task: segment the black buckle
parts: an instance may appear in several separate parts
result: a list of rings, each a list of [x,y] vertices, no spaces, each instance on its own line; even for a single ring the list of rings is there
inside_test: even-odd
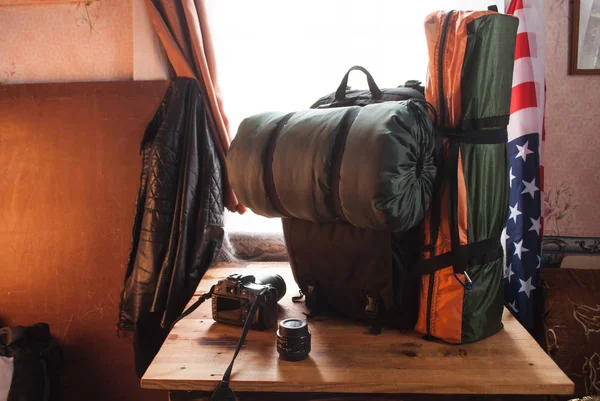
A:
[[[365,312],[368,317],[374,317],[378,316],[378,302],[376,298],[369,296],[367,296],[367,304],[365,307]]]

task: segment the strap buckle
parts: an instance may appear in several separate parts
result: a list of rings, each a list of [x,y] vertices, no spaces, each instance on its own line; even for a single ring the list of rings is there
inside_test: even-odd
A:
[[[379,310],[379,304],[376,298],[369,296],[367,296],[367,304],[365,307],[365,312],[368,317],[374,317],[378,316]]]
[[[463,283],[457,275],[457,273],[453,273],[454,278],[466,289],[464,290],[470,291],[473,287],[473,282],[466,271],[463,271],[465,272],[461,272],[465,275],[465,282]]]

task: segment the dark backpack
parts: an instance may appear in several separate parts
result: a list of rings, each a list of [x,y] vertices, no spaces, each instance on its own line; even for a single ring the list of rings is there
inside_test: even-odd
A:
[[[413,329],[417,319],[420,278],[410,273],[410,267],[419,260],[419,226],[407,232],[398,232],[367,230],[344,223],[316,223],[286,217],[283,221],[283,229],[294,278],[305,297],[305,301],[312,314],[328,314],[356,319],[365,319],[373,324],[375,332],[380,324],[401,329]],[[388,89],[379,89],[369,72],[361,66],[354,66],[345,75],[337,91],[319,99],[310,108],[332,108],[412,99],[426,101],[419,81],[409,81],[405,86]],[[354,70],[362,71],[367,77],[369,90],[346,90],[349,73]]]
[[[310,108],[331,108],[353,106],[365,106],[370,104],[394,101],[400,101],[412,99],[416,99],[425,100],[423,88],[420,81],[415,80],[407,81],[404,86],[400,86],[396,88],[390,88],[380,89],[370,74],[364,67],[358,66],[352,66],[344,76],[336,92],[331,93],[318,99]],[[348,90],[347,84],[350,72],[357,70],[363,72],[366,76],[369,90]]]
[[[2,391],[8,390],[6,401],[55,401],[62,399],[62,394],[59,382],[59,371],[63,365],[63,359],[62,352],[58,344],[51,336],[49,326],[44,323],[38,323],[28,327],[17,326],[13,327],[5,327],[0,329],[0,356],[4,363],[0,368],[3,379],[10,382],[10,387],[0,386]],[[0,396],[5,396],[6,392]]]

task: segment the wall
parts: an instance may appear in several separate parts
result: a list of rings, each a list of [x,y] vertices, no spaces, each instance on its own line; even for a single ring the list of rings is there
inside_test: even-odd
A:
[[[29,325],[39,321],[47,322],[64,351],[65,365],[63,373],[66,401],[145,400],[167,400],[166,392],[141,389],[135,372],[131,334],[117,337],[118,307],[131,239],[131,227],[141,165],[139,147],[146,125],[151,119],[168,85],[167,81],[137,82],[74,83],[17,85],[0,86],[0,255],[1,276],[0,285],[0,325]]]
[[[146,12],[144,0],[94,0],[89,2],[58,4],[7,6],[0,6],[0,83],[8,84],[13,83],[82,81],[97,81],[165,79],[168,75],[168,63],[163,53]]]
[[[546,138],[544,151],[546,224],[545,235],[584,237],[600,237],[600,210],[597,205],[600,200],[600,159],[598,153],[600,143],[600,75],[584,75],[574,76],[568,75],[569,55],[570,21],[569,0],[546,0],[546,72],[547,92],[546,115]]]
[[[133,80],[141,80],[164,79],[169,78],[169,63],[165,53],[152,24],[149,17],[146,5],[145,0],[132,0],[133,36]]]

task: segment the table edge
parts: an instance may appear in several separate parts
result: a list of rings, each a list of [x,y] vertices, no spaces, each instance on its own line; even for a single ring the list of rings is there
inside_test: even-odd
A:
[[[310,390],[305,393],[328,393],[381,394],[439,394],[506,395],[572,395],[574,391],[574,383],[567,378],[568,382],[536,384],[528,386],[525,392],[520,388],[515,392],[515,386],[510,384],[500,385],[470,385],[471,389],[467,391],[460,389],[461,385],[453,385],[447,384],[424,387],[422,382],[410,384],[404,383],[400,386],[389,386],[375,383],[371,385],[355,385],[344,382],[305,385]],[[206,380],[173,380],[141,379],[141,388],[147,389],[177,391],[206,391],[211,392],[215,390],[220,382],[219,380],[210,381]],[[293,385],[289,382],[261,382],[259,390],[254,382],[234,382],[230,385],[235,392],[270,392],[293,393],[303,392],[300,385]]]

